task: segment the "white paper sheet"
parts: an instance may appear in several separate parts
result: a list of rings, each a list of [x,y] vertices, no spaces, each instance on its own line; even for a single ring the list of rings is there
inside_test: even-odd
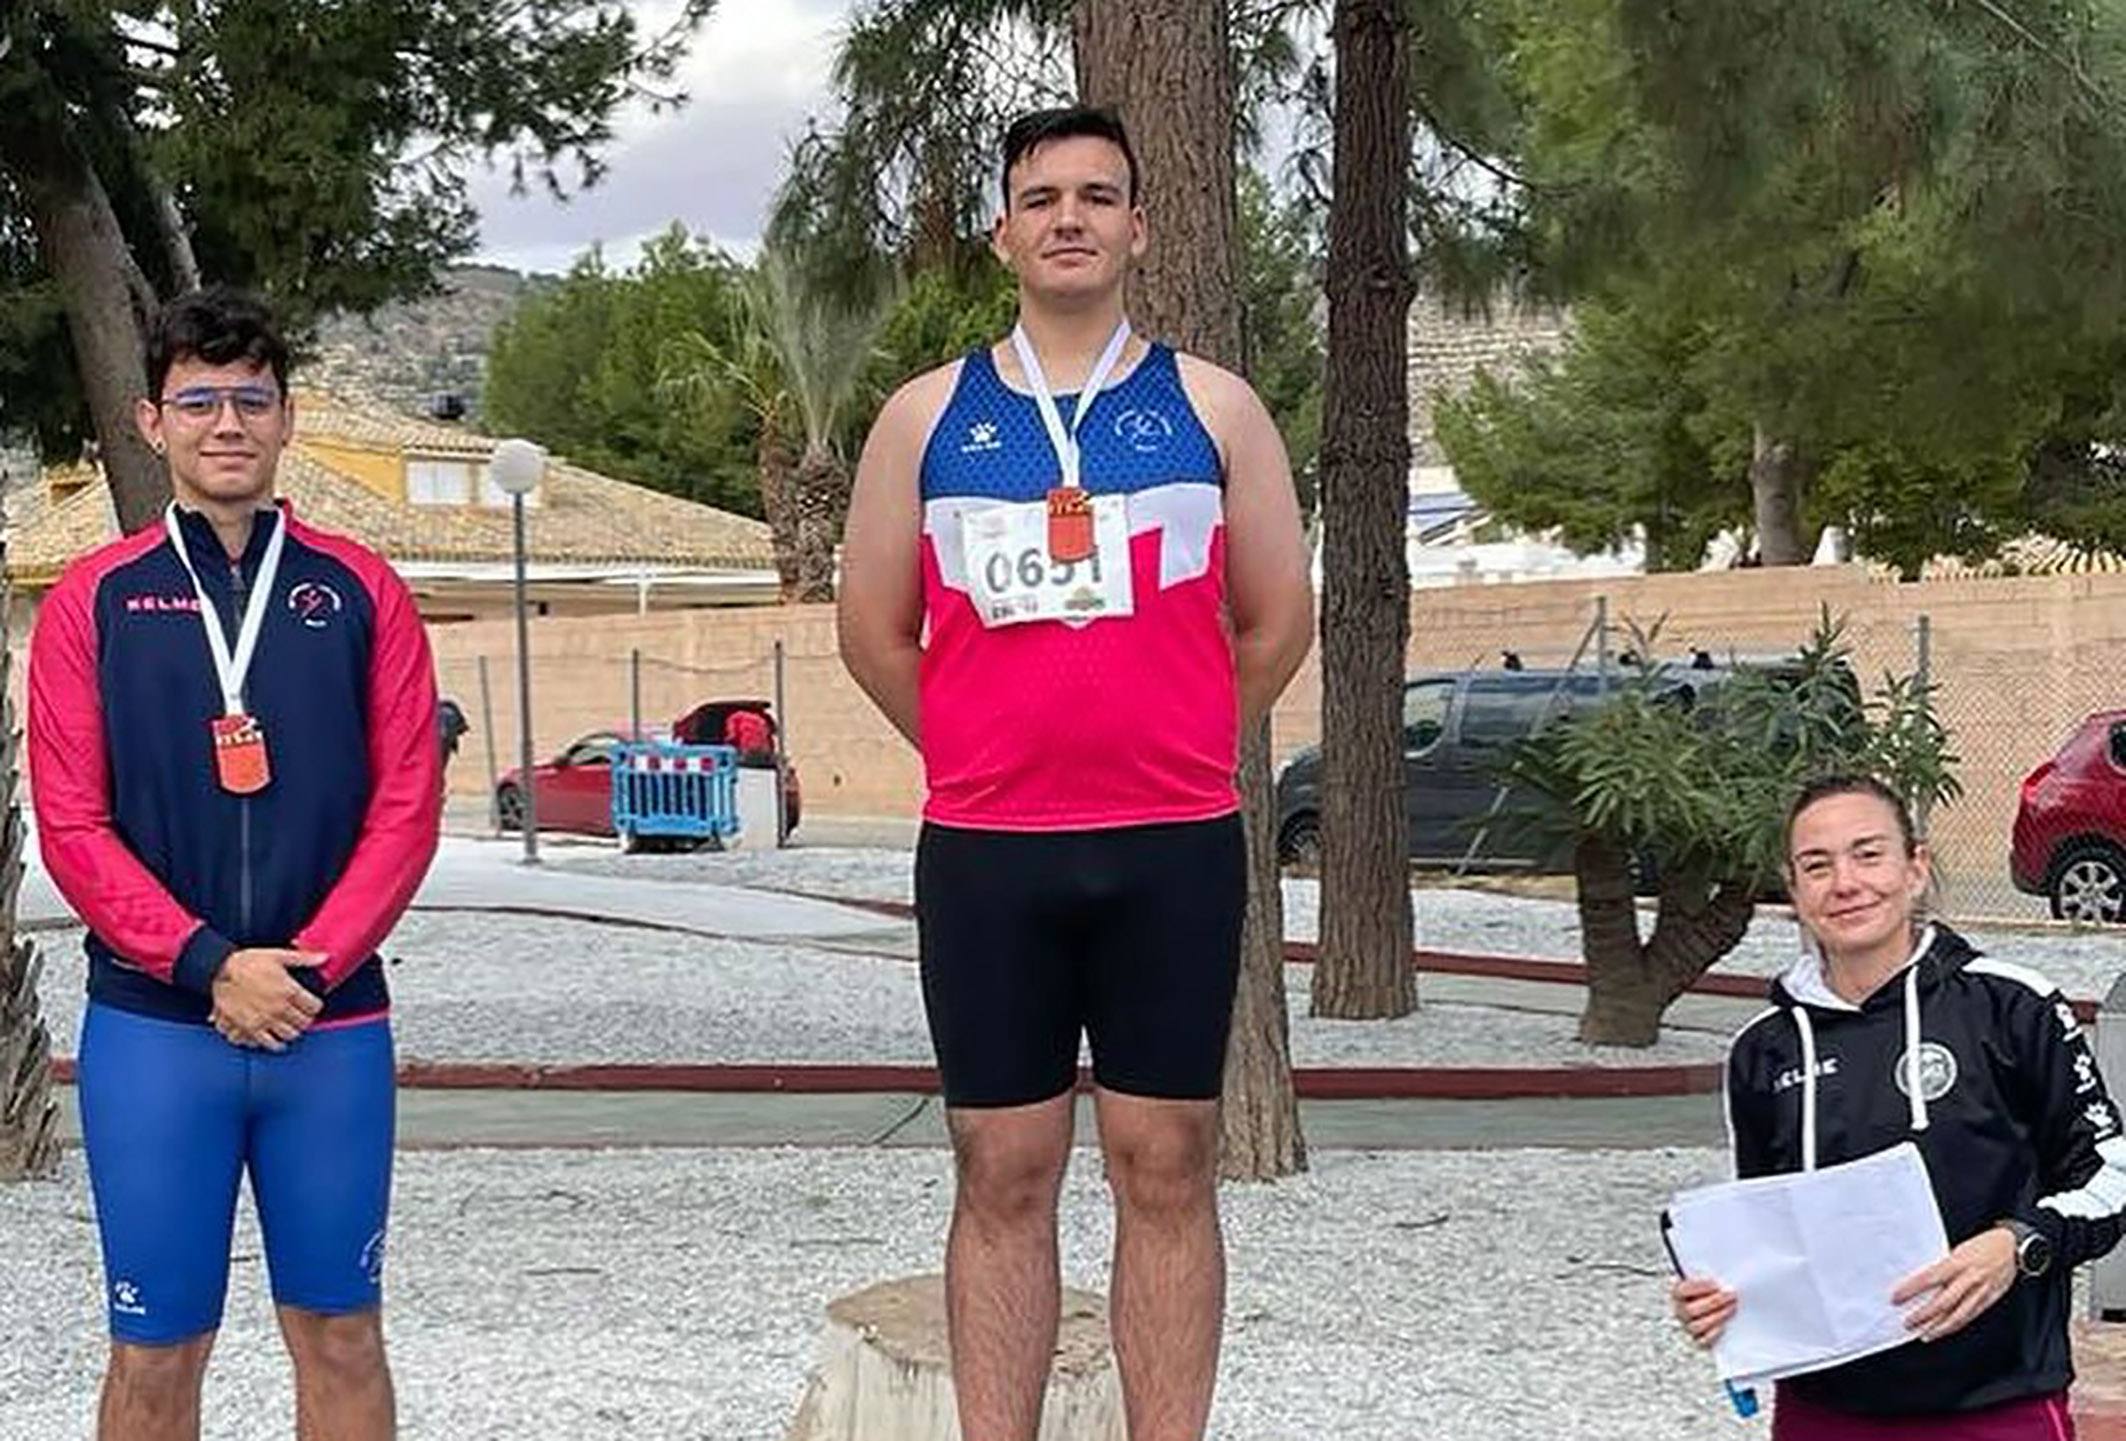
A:
[[[1908,1142],[1866,1158],[1820,1169],[1721,1184],[1680,1193],[1669,1208],[1671,1246],[1685,1274],[1712,1278],[1738,1296],[1738,1309],[1712,1352],[1722,1378],[1747,1386],[1832,1366],[1906,1343],[1914,1338],[1889,1296],[1902,1280],[1947,1256],[1948,1244],[1940,1213],[1918,1147]]]

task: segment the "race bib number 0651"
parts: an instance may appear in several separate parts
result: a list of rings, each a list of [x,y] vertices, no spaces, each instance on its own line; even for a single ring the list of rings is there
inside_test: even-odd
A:
[[[1126,496],[1093,496],[1094,546],[1091,556],[1079,561],[1058,561],[1050,555],[1046,502],[997,506],[967,513],[962,519],[963,553],[970,594],[983,624],[993,627],[1038,620],[1059,620],[1078,625],[1103,617],[1128,616],[1133,607]]]

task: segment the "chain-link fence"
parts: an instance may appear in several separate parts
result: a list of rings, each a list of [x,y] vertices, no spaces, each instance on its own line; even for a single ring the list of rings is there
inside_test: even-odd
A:
[[[1791,661],[1812,635],[1810,623],[1736,611],[1685,617],[1637,609],[1604,595],[1560,595],[1555,589],[1490,586],[1471,593],[1419,594],[1404,696],[1404,801],[1412,862],[1452,874],[1569,871],[1570,850],[1556,826],[1529,823],[1547,808],[1499,775],[1511,746],[1558,716],[1599,704],[1605,695],[1657,669],[1663,691],[1688,704],[1744,667]],[[1841,636],[1864,690],[1886,671],[1909,675],[1922,665],[1917,628],[1893,619],[1848,618]],[[1283,787],[1282,839],[1288,859],[1308,860],[1302,771]]]
[[[1442,723],[1440,678],[1467,677],[1457,731],[1478,743],[1409,778],[1419,807],[1464,818],[1452,842],[1412,846],[1426,864],[1473,869],[1466,816],[1481,818],[1496,801],[1496,772],[1479,753],[1634,660],[1636,649],[1677,668],[1790,656],[1810,638],[1825,605],[1838,620],[1862,689],[1873,694],[1886,674],[1925,676],[1952,741],[1963,795],[1927,819],[1949,914],[1966,918],[2042,919],[2058,904],[2080,919],[2126,919],[2126,710],[2104,626],[2082,619],[2083,601],[2046,581],[1996,581],[1927,586],[1874,585],[1852,572],[1760,572],[1713,577],[1643,577],[1613,583],[1457,586],[1418,593],[1410,648],[1411,724]],[[919,760],[851,682],[838,656],[830,610],[800,611],[704,612],[533,629],[531,688],[535,756],[550,761],[575,737],[667,726],[706,701],[768,701],[799,776],[807,814],[909,818],[922,798]],[[480,817],[502,774],[518,765],[518,661],[508,627],[490,623],[436,630],[440,683],[472,725],[449,773],[458,817]],[[1321,736],[1318,653],[1278,707],[1275,751],[1280,768]]]
[[[553,761],[578,739],[603,733],[651,737],[670,734],[674,724],[697,706],[713,700],[767,701],[778,724],[788,730],[786,710],[777,691],[775,654],[718,665],[694,666],[632,651],[622,655],[580,655],[559,659],[533,654],[529,668],[532,752],[535,765]],[[450,790],[454,796],[492,796],[504,775],[520,766],[520,671],[515,653],[438,657],[438,692],[458,705],[470,726],[450,767]]]
[[[915,754],[887,728],[846,675],[828,625],[664,627],[640,645],[601,630],[534,629],[528,661],[531,751],[535,765],[552,764],[578,742],[600,736],[670,736],[675,726],[706,706],[720,710],[736,702],[763,704],[772,717],[779,749],[796,776],[796,796],[802,814],[824,801],[828,810],[850,816],[911,815],[920,784]],[[494,825],[497,793],[520,766],[520,661],[513,644],[493,645],[493,628],[465,644],[447,630],[437,633],[438,693],[457,704],[469,726],[446,773],[454,824]]]
[[[1945,595],[1938,610],[1915,588],[1885,586],[1855,593],[1864,604],[1831,607],[1862,692],[1874,699],[1888,676],[1916,676],[1929,686],[1937,715],[1949,733],[1962,795],[1921,818],[1940,874],[1944,909],[1965,919],[2126,921],[2126,703],[2111,646],[2075,644],[2043,605],[2019,596]],[[1492,804],[1497,781],[1480,779],[1483,746],[1529,732],[1544,714],[1600,688],[1599,678],[1650,657],[1683,673],[1793,657],[1820,623],[1805,576],[1782,604],[1724,602],[1710,589],[1670,612],[1642,594],[1561,593],[1556,587],[1483,586],[1479,595],[1420,593],[1413,635],[1408,724],[1441,723],[1450,704],[1454,711],[1452,742],[1408,780],[1433,794],[1411,799],[1413,857],[1422,863],[1483,865],[1484,856],[1456,856],[1454,846],[1421,844],[1423,812],[1458,821],[1466,847],[1470,814]],[[1504,857],[1490,869],[1510,869],[1525,858]]]
[[[1938,709],[1953,738],[1964,795],[1934,818],[1931,840],[1943,859],[1953,912],[2030,920],[2051,915],[2081,921],[2126,921],[2126,720],[2115,650],[2074,645],[2022,617],[1983,614],[1938,618],[1927,630],[1927,663]]]

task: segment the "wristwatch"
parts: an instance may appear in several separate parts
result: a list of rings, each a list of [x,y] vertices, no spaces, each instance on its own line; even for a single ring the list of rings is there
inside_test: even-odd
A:
[[[2015,1219],[2005,1219],[1998,1223],[2014,1237],[2016,1267],[2020,1276],[2032,1278],[2040,1277],[2047,1273],[2053,1260],[2053,1245],[2047,1236],[2033,1226]]]

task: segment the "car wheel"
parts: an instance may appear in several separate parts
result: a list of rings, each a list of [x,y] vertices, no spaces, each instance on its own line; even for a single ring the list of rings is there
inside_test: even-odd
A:
[[[2126,855],[2108,844],[2090,843],[2073,847],[2056,863],[2049,891],[2053,917],[2076,922],[2112,924],[2126,919]]]
[[[621,830],[619,834],[620,848],[623,854],[631,855],[644,853],[648,849],[647,840],[631,828]]]
[[[1312,813],[1302,812],[1287,820],[1279,834],[1279,859],[1283,864],[1319,867],[1321,860],[1321,834],[1319,816]]]
[[[525,815],[523,794],[517,787],[504,785],[496,792],[496,812],[499,828],[505,831],[522,830]]]

